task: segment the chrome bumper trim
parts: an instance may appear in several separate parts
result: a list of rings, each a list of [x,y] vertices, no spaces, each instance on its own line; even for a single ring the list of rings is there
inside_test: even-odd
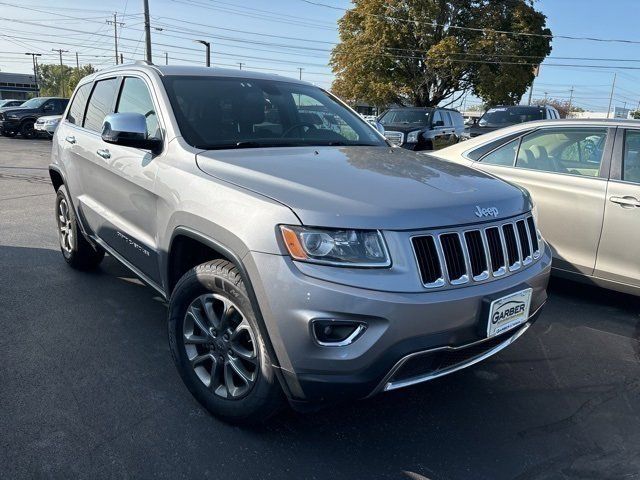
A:
[[[431,353],[435,353],[441,351],[452,351],[463,350],[467,348],[481,344],[492,339],[490,338],[482,339],[472,343],[456,347],[446,346],[412,353],[399,360],[384,378],[378,386],[368,397],[372,396],[382,391],[390,391],[429,381],[471,366],[484,360],[496,354],[513,343],[525,333],[532,326],[531,322],[527,321],[515,331],[512,335],[496,346],[488,351],[472,358],[464,362],[442,370],[398,381],[389,381],[398,370],[409,360],[415,357]],[[529,316],[530,320],[543,308],[544,302],[534,313]]]

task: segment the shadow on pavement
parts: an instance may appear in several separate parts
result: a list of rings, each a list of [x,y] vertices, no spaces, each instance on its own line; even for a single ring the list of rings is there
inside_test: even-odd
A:
[[[567,282],[553,281],[549,302],[539,321],[523,338],[493,359],[451,376],[411,388],[303,415],[287,410],[262,427],[250,430],[223,424],[203,411],[182,385],[171,360],[165,331],[166,307],[154,290],[144,286],[109,256],[98,271],[86,274],[69,269],[58,250],[0,246],[0,431],[0,467],[7,478],[53,477],[122,478],[320,478],[492,479],[620,478],[640,472],[640,373],[638,351],[639,299]]]

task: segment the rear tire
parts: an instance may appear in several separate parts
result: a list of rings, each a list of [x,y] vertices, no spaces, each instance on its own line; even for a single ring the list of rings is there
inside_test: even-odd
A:
[[[99,247],[94,248],[87,240],[79,229],[76,216],[64,187],[60,187],[57,192],[55,213],[58,227],[58,234],[61,251],[66,262],[73,268],[78,270],[87,271],[95,269],[101,262],[104,257],[105,253],[103,249]]]
[[[263,338],[257,325],[256,316],[237,268],[227,260],[217,260],[194,267],[182,277],[174,289],[170,302],[168,331],[170,347],[175,364],[182,379],[191,393],[205,409],[222,420],[238,424],[255,424],[263,422],[279,410],[283,403],[284,398]]]

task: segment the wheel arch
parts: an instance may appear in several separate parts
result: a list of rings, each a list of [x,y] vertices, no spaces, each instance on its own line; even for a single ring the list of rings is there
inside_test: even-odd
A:
[[[179,250],[173,250],[180,247],[184,237],[187,242],[196,242],[209,249],[219,258],[227,260],[238,269],[253,309],[259,329],[273,364],[279,382],[285,394],[288,398],[292,397],[290,390],[280,368],[280,363],[267,329],[249,274],[240,256],[225,245],[200,232],[184,226],[178,226],[173,230],[167,254],[165,273],[165,287],[168,299],[170,299],[178,279],[173,280],[171,276],[174,262],[179,259]]]

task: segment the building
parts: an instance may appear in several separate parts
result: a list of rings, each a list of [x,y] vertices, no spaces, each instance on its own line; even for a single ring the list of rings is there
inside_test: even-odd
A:
[[[38,89],[33,74],[24,74],[0,72],[0,99],[11,99],[24,100],[38,95]]]

